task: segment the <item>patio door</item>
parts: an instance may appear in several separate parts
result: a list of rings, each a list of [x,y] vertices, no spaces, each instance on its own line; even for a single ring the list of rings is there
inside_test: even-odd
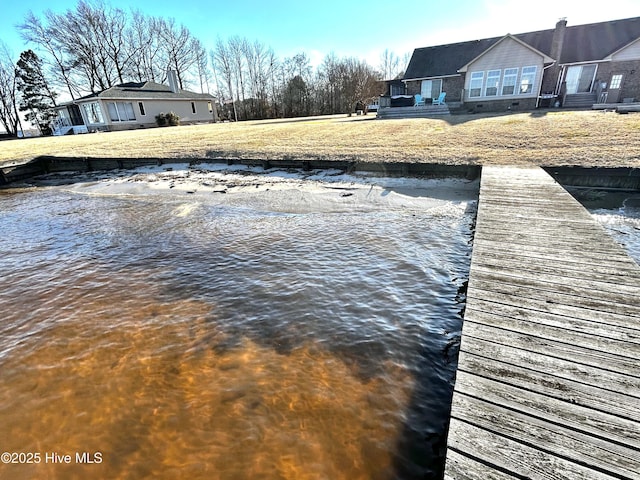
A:
[[[566,84],[566,94],[587,93],[591,92],[593,86],[597,65],[580,65],[578,66],[570,66],[567,70],[565,78]]]
[[[421,94],[424,99],[429,98],[433,99],[438,97],[442,90],[442,79],[434,79],[430,80],[423,80],[421,84]]]

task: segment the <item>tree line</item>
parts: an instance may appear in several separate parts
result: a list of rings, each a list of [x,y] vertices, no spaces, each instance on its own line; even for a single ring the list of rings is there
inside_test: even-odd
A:
[[[21,54],[22,67],[13,64],[9,53],[0,49],[0,121],[9,134],[17,133],[19,118],[17,110],[26,111],[28,119],[39,125],[46,125],[48,114],[38,113],[54,106],[59,91],[72,100],[129,81],[166,83],[168,69],[176,71],[179,88],[214,94],[218,100],[220,114],[228,119],[241,120],[353,112],[359,105],[368,103],[382,92],[383,86],[380,80],[400,74],[400,58],[385,50],[378,70],[357,57],[339,58],[332,54],[327,55],[318,67],[314,68],[304,52],[282,59],[264,43],[239,36],[218,40],[209,50],[183,25],[178,24],[172,19],[150,16],[136,10],[126,12],[99,0],[94,2],[80,0],[74,8],[61,12],[45,11],[40,17],[30,11],[18,28],[24,40],[34,44],[37,54],[30,50]]]

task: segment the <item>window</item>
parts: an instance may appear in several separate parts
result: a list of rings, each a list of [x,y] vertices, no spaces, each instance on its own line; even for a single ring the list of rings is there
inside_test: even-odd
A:
[[[191,107],[193,115],[194,114],[196,114],[196,106],[195,102],[191,102]]]
[[[144,107],[143,102],[138,102],[138,105],[140,113],[142,116],[146,116],[145,110]]]
[[[498,94],[500,80],[501,72],[500,70],[490,70],[487,74],[487,80],[485,90],[485,96],[497,96]]]
[[[99,103],[97,102],[90,103],[86,103],[82,105],[86,117],[89,124],[100,124],[104,123],[104,121]]]
[[[509,68],[504,70],[504,74],[502,86],[502,95],[513,95],[515,92],[515,86],[517,82],[518,68]]]
[[[405,85],[392,85],[394,84],[390,85],[390,95],[392,96],[405,94]]]
[[[484,72],[472,72],[469,87],[469,97],[480,97],[481,95],[483,83],[484,76]]]
[[[536,65],[531,67],[522,67],[522,73],[520,83],[520,94],[529,94],[533,92],[533,88],[535,83],[537,69]]]
[[[134,121],[136,120],[132,104],[131,102],[107,102],[107,106],[109,113],[110,118],[112,122],[130,121]]]
[[[611,81],[609,88],[612,89],[620,89],[623,76],[624,75],[618,74],[612,76]]]

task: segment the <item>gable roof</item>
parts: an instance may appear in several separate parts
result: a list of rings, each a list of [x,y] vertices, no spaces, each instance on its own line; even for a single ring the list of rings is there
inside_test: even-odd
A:
[[[632,43],[640,37],[640,17],[578,26],[567,28],[560,63],[574,63],[601,60],[613,53]]]
[[[544,63],[548,64],[556,61],[549,56],[520,39],[510,34],[506,35],[494,43],[487,49],[479,55],[470,60],[468,63],[459,68],[458,72],[466,72],[469,65],[475,61],[480,57],[484,55],[490,51],[501,43],[509,39],[539,55],[543,58]]]
[[[628,19],[566,27],[563,48],[559,59],[553,59],[562,64],[604,60],[607,56],[640,38],[640,17]],[[404,76],[404,80],[418,79],[454,75],[463,67],[492,47],[506,36],[415,49]],[[544,30],[510,35],[551,58],[551,48],[555,29]]]
[[[458,69],[481,54],[499,40],[499,36],[495,38],[484,39],[451,44],[436,46],[415,49],[411,58],[403,79],[415,79],[451,75],[458,74]]]
[[[120,99],[139,100],[210,100],[214,98],[211,94],[201,94],[184,90],[180,90],[176,93],[172,92],[169,86],[149,81],[144,82],[128,82],[111,87],[99,92],[88,95],[75,100],[76,101],[83,101],[97,98],[102,99],[112,99],[116,100]]]

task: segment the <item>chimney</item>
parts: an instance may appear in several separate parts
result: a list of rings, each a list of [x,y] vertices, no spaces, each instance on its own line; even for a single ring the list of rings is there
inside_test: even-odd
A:
[[[168,80],[169,86],[170,88],[173,93],[178,93],[179,91],[179,87],[176,70],[170,69],[168,71]]]
[[[566,18],[560,18],[556,25],[553,35],[551,48],[550,55],[557,63],[560,63],[562,53],[567,22]]]

